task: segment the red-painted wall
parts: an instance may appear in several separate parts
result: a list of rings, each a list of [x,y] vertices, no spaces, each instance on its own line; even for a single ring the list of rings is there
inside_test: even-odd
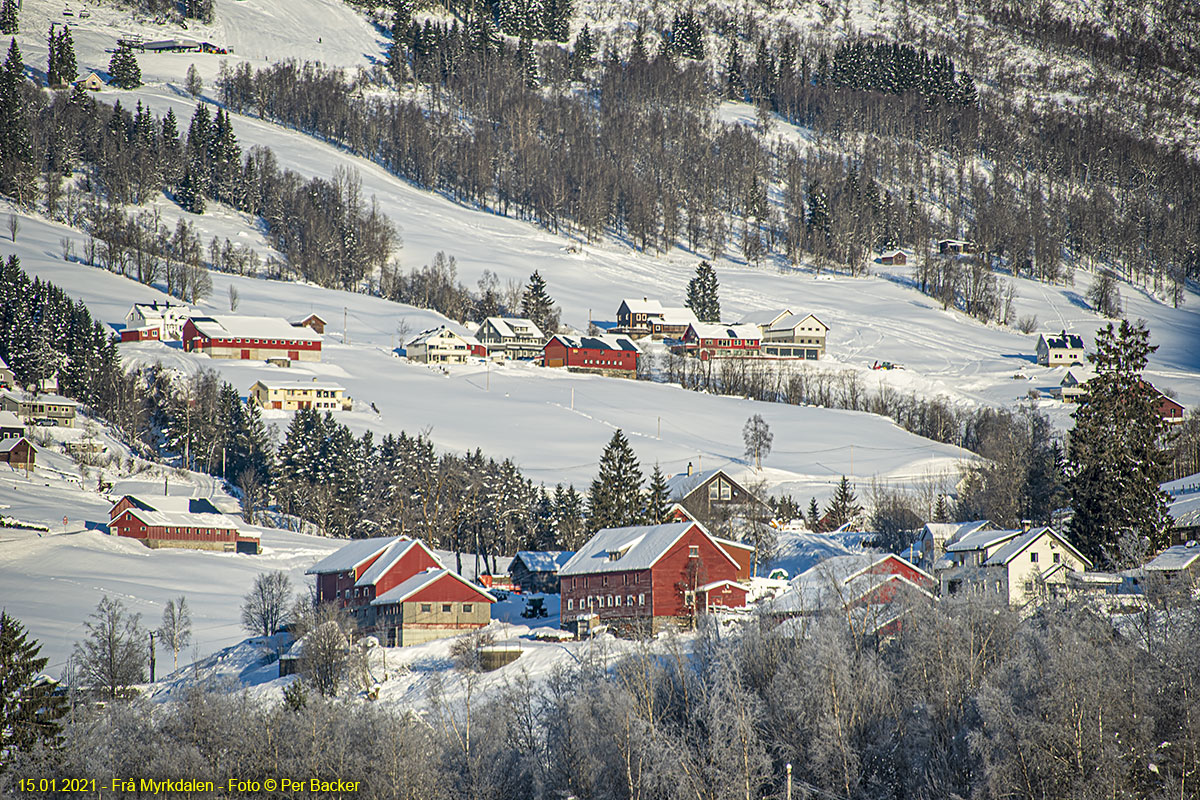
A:
[[[637,366],[637,352],[622,350],[605,350],[585,348],[568,348],[559,339],[553,339],[544,346],[544,363],[548,363],[551,359],[562,360],[563,365],[593,369],[609,369],[635,371]]]
[[[448,574],[445,574],[416,593],[407,598],[403,602],[491,602],[486,595]]]
[[[889,555],[886,559],[874,565],[867,572],[871,574],[893,574],[901,576],[924,588],[928,589],[933,586],[933,581],[915,568],[894,555]]]
[[[292,339],[237,338],[211,338],[199,332],[190,319],[184,325],[182,336],[185,351],[214,347],[225,347],[237,349],[263,349],[283,351],[302,350],[320,351],[323,342]]]
[[[385,593],[409,578],[431,567],[439,566],[432,556],[418,541],[377,580],[371,592],[371,599]]]
[[[692,612],[684,606],[684,589],[695,589],[708,583],[721,580],[737,580],[737,566],[727,556],[722,549],[697,526],[693,525],[667,552],[652,568],[652,612],[654,616],[680,616]],[[697,557],[689,556],[691,546],[697,547]]]

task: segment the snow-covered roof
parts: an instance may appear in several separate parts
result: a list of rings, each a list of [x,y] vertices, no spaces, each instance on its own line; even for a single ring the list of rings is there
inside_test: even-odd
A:
[[[760,327],[770,327],[780,320],[794,315],[790,308],[754,312],[744,317],[739,324],[743,324],[754,325]]]
[[[1022,533],[1007,542],[991,555],[985,563],[986,566],[996,566],[1006,564],[1013,559],[1016,555],[1045,534],[1051,534],[1060,539],[1050,528],[1034,528]]]
[[[662,307],[660,324],[684,326],[700,322],[692,310],[686,307]]]
[[[208,498],[202,498],[175,496],[144,496],[124,495],[121,499],[129,499],[134,507],[146,511],[154,511],[172,513],[209,514],[223,514]]]
[[[0,452],[8,452],[15,448],[17,444],[23,441],[27,441],[22,435],[17,437],[7,437],[0,440]],[[30,442],[30,447],[34,447],[33,446]]]
[[[8,428],[17,427],[23,428],[24,426],[23,422],[13,412],[5,410],[0,410],[0,427]]]
[[[780,319],[771,325],[769,330],[775,332],[793,331],[808,321],[811,320],[823,329],[827,331],[829,327],[811,314],[802,315],[795,314]]]
[[[303,325],[309,321],[314,319],[318,321],[322,324],[327,324],[325,320],[318,314],[313,312],[289,318],[288,321],[292,326],[298,326]]]
[[[558,339],[568,348],[614,351],[624,351],[638,353],[642,352],[636,343],[628,337],[623,335],[603,334],[595,336],[575,336],[556,334],[551,340]]]
[[[144,318],[161,317],[168,315],[175,317],[185,317],[191,314],[191,310],[189,306],[181,304],[173,304],[167,301],[162,304],[155,301],[151,303],[134,303],[126,317],[127,321],[139,315]]]
[[[150,526],[215,528],[230,530],[240,530],[240,526],[236,520],[224,514],[196,513],[177,511],[150,511],[135,507],[127,509],[124,513],[135,517]]]
[[[303,332],[284,319],[279,317],[225,315],[220,316],[191,317],[190,321],[199,332],[211,338],[275,338],[293,341],[322,341],[322,335],[310,330]]]
[[[671,476],[666,483],[668,500],[681,501],[713,477],[719,474],[732,481],[729,475],[721,467],[689,474],[685,472]]]
[[[1086,384],[1090,380],[1095,377],[1095,371],[1088,368],[1082,367],[1074,367],[1067,370],[1065,376],[1059,385],[1068,387]]]
[[[318,574],[351,571],[364,562],[381,553],[393,543],[407,538],[396,536],[365,539],[352,541],[306,570],[305,574]]]
[[[1189,568],[1200,556],[1200,544],[1193,540],[1185,544],[1169,547],[1145,565],[1145,569],[1159,571],[1177,571]]]
[[[1084,343],[1081,336],[1074,334],[1069,334],[1064,331],[1057,336],[1053,335],[1042,335],[1049,349],[1084,349]]]
[[[970,534],[992,526],[989,520],[976,520],[966,522],[946,523],[930,522],[925,525],[925,529],[935,541],[939,540],[946,543],[953,543]]]
[[[870,572],[871,568],[889,558],[900,558],[889,554],[873,553],[864,553],[835,556],[824,560],[792,579],[789,590],[777,596],[767,607],[768,611],[775,613],[809,612],[817,610],[836,600],[843,606],[859,598],[875,587],[891,581],[900,581],[926,594],[930,592],[900,575],[891,572],[883,573]],[[912,569],[927,576],[931,584],[934,579],[910,563],[904,562]]]
[[[730,586],[745,592],[749,592],[749,587],[734,580],[725,579],[708,583],[702,586],[698,587],[698,591],[707,592],[723,586]]]
[[[6,397],[24,403],[31,403],[36,402],[45,404],[60,405],[64,405],[74,407],[77,405],[76,401],[62,395],[50,393],[42,393],[35,395],[25,392],[7,391],[0,392],[0,396]]]
[[[555,573],[575,555],[575,551],[518,551],[515,558],[520,560],[530,572]]]
[[[404,602],[408,598],[426,587],[447,576],[462,583],[476,592],[488,602],[496,602],[496,598],[481,588],[471,583],[454,571],[445,568],[427,570],[411,577],[372,601],[371,605],[379,605]]]
[[[420,332],[406,342],[406,347],[410,347],[427,344],[432,340],[446,335],[463,340],[463,336],[443,325],[437,327],[425,330]]]
[[[489,317],[485,319],[485,325],[490,324],[501,337],[524,338],[535,338],[540,339],[544,338],[542,331],[531,320],[524,318],[511,318]]]
[[[1001,544],[1021,534],[1021,530],[1004,530],[980,529],[964,534],[954,542],[949,542],[946,548],[948,552],[963,552],[984,549]]]
[[[419,541],[400,537],[398,541],[394,542],[387,551],[377,558],[356,582],[355,587],[372,586],[402,557],[415,547],[423,547],[428,553],[436,564],[441,565],[441,561]]]
[[[905,251],[898,249],[891,249],[879,253],[878,258],[882,259],[885,258],[894,258],[897,256],[906,256]]]
[[[5,369],[9,368],[6,362],[2,356],[0,356],[0,368]]]
[[[701,323],[695,323],[690,326],[697,338],[714,339],[729,339],[758,340],[761,336],[760,327],[749,324]]]
[[[622,300],[622,304],[626,306],[631,313],[641,313],[659,315],[663,312],[663,308],[658,300],[651,300],[644,297],[639,300],[635,298],[626,298]]]
[[[273,381],[259,380],[254,385],[260,385],[269,390],[312,390],[345,391],[344,387],[340,385],[309,382],[277,382]]]
[[[562,576],[647,569],[651,567],[686,533],[694,526],[704,528],[696,523],[668,523],[655,525],[603,529],[597,532],[557,573]],[[725,553],[726,557],[736,566],[736,562]]]

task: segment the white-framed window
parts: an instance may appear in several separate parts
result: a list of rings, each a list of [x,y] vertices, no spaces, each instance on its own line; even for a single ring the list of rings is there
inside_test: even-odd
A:
[[[615,606],[620,607],[621,605],[621,596],[617,595],[615,598]]]
[[[420,607],[422,613],[432,613],[432,604],[428,603],[422,603]]]
[[[567,610],[569,611],[573,610],[574,600],[572,599],[568,599],[567,602]]]
[[[645,606],[645,595],[646,594],[642,593],[638,595],[638,606]]]
[[[610,607],[614,606],[613,605],[613,598],[611,595],[607,597],[607,605]]]
[[[699,549],[698,545],[689,545],[689,557],[699,557]]]
[[[442,605],[442,613],[450,613],[452,610],[452,604],[446,603]]]
[[[1035,551],[1030,553],[1030,559],[1031,563],[1037,563],[1039,559],[1038,558],[1038,553]]]
[[[629,596],[628,594],[626,599],[628,607],[629,606],[633,606],[634,604],[634,597],[631,593]]]
[[[471,613],[473,609],[473,604],[464,603],[462,606],[463,613]]]

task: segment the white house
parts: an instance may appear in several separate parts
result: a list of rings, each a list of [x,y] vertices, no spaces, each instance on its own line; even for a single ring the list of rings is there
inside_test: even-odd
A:
[[[956,596],[982,599],[1022,606],[1036,600],[1043,590],[1053,593],[1066,593],[1068,574],[1087,572],[1092,563],[1063,536],[1050,527],[1012,530],[980,530],[966,535],[946,548],[951,565],[938,573],[943,598]]]
[[[185,305],[173,304],[168,301],[161,304],[156,301],[152,303],[135,303],[125,317],[129,328],[158,328],[160,341],[181,341],[183,328],[187,320],[192,314],[191,309]]]
[[[1063,402],[1072,403],[1080,402],[1087,394],[1087,382],[1093,378],[1095,374],[1092,370],[1084,367],[1076,367],[1069,370],[1061,381],[1059,391],[1060,397]]]
[[[466,363],[471,354],[471,346],[464,337],[443,325],[420,332],[406,343],[407,357],[411,360],[425,363],[458,364]]]
[[[813,315],[809,314],[804,316],[790,315],[775,320],[765,331],[761,345],[762,354],[767,357],[783,358],[818,359],[825,355],[828,326]]]
[[[1082,337],[1075,334],[1068,334],[1063,330],[1058,336],[1050,335],[1040,335],[1036,348],[1037,358],[1037,363],[1043,366],[1064,366],[1083,365],[1087,363],[1086,350]]]
[[[487,317],[476,332],[475,338],[486,347],[489,353],[501,352],[514,359],[533,359],[540,354],[547,338],[537,325],[525,318],[513,318]]]
[[[967,535],[986,530],[992,530],[996,527],[987,519],[967,522],[947,523],[930,522],[926,524],[914,549],[919,553],[918,566],[928,570],[940,570],[952,566],[952,562],[946,558],[947,545],[958,542]]]

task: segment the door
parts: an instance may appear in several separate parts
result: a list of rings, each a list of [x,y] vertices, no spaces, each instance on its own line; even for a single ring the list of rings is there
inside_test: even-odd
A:
[[[250,359],[250,349],[241,349],[241,359],[246,360]]]
[[[289,359],[294,360],[299,360],[299,350],[289,350],[288,355]]]

